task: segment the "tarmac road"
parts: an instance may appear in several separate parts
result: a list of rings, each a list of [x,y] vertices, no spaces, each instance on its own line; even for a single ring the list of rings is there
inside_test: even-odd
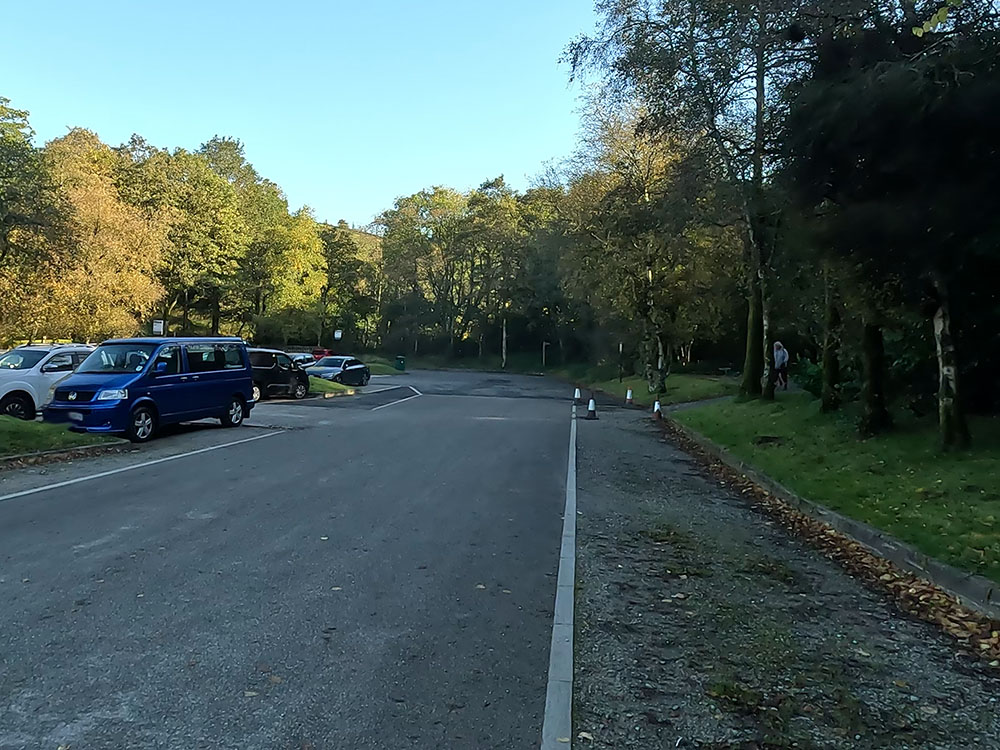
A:
[[[205,427],[165,438],[135,453],[3,473],[0,486],[0,748],[296,748],[537,748],[542,722],[566,476],[570,407],[565,387],[544,379],[477,373],[410,373],[377,380],[368,388],[399,387],[362,397],[260,405],[239,431]]]

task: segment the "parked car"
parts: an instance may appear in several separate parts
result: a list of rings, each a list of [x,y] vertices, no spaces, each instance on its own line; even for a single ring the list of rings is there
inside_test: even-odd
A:
[[[75,373],[56,388],[53,399],[43,412],[46,421],[70,424],[71,429],[84,432],[122,434],[135,442],[149,441],[163,425],[206,418],[218,418],[224,427],[240,426],[254,405],[252,371],[245,343],[239,338],[216,337],[212,338],[150,338],[109,340],[100,345],[84,360]]]
[[[289,353],[289,356],[293,362],[297,364],[301,367],[305,367],[315,363],[316,359],[311,353],[300,353]]]
[[[307,370],[310,375],[337,382],[347,385],[366,386],[371,377],[369,368],[357,359],[347,356],[328,356],[319,360]]]
[[[315,360],[319,360],[324,357],[334,355],[334,353],[332,350],[324,348],[316,348],[312,350],[312,355]]]
[[[248,350],[253,372],[253,400],[258,401],[271,395],[282,394],[290,395],[297,399],[305,398],[309,392],[309,375],[287,354],[277,350],[254,348]]]
[[[0,356],[0,414],[32,421],[47,399],[50,388],[55,382],[73,372],[93,351],[93,347],[82,344],[62,345],[32,345],[18,347]]]

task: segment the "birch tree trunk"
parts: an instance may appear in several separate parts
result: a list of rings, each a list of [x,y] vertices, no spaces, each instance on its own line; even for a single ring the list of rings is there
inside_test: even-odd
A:
[[[933,327],[936,346],[939,377],[938,404],[940,437],[942,449],[947,451],[954,448],[963,449],[969,446],[971,438],[959,396],[959,377],[956,351],[951,333],[951,319],[947,286],[941,277],[935,277],[933,281],[938,300],[938,306],[933,317]]]

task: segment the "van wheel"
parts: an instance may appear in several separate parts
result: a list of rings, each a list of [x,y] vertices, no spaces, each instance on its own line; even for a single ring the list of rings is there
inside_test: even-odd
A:
[[[0,414],[24,420],[33,420],[35,416],[35,410],[30,398],[24,395],[18,394],[11,394],[0,401]]]
[[[293,391],[293,395],[295,399],[301,399],[305,398],[308,394],[308,387],[305,383],[299,382],[294,387]]]
[[[126,434],[129,440],[136,443],[143,443],[148,441],[154,436],[156,429],[156,414],[149,406],[139,406],[132,411],[130,416],[128,428]]]
[[[233,397],[225,415],[219,418],[223,427],[236,427],[243,423],[245,416],[245,406],[243,400],[237,397]]]
[[[260,385],[255,382],[252,386],[252,396],[254,401],[256,402],[260,401],[263,397],[263,391]]]

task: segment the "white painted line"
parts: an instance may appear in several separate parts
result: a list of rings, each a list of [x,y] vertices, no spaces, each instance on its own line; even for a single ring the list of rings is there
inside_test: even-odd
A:
[[[405,386],[413,391],[414,395],[378,406],[369,410],[371,411],[375,411],[408,401],[424,395],[411,386]]]
[[[282,434],[280,430],[239,440],[151,460],[94,474],[63,481],[0,496],[0,502],[30,495],[46,491],[106,477],[167,462],[258,440]]]
[[[388,386],[372,390],[367,390],[359,391],[357,395],[370,395],[400,388],[404,386]]]
[[[572,744],[573,652],[575,576],[576,494],[577,408],[573,405],[570,429],[565,504],[552,632],[548,677],[541,743],[541,750],[568,749]]]

